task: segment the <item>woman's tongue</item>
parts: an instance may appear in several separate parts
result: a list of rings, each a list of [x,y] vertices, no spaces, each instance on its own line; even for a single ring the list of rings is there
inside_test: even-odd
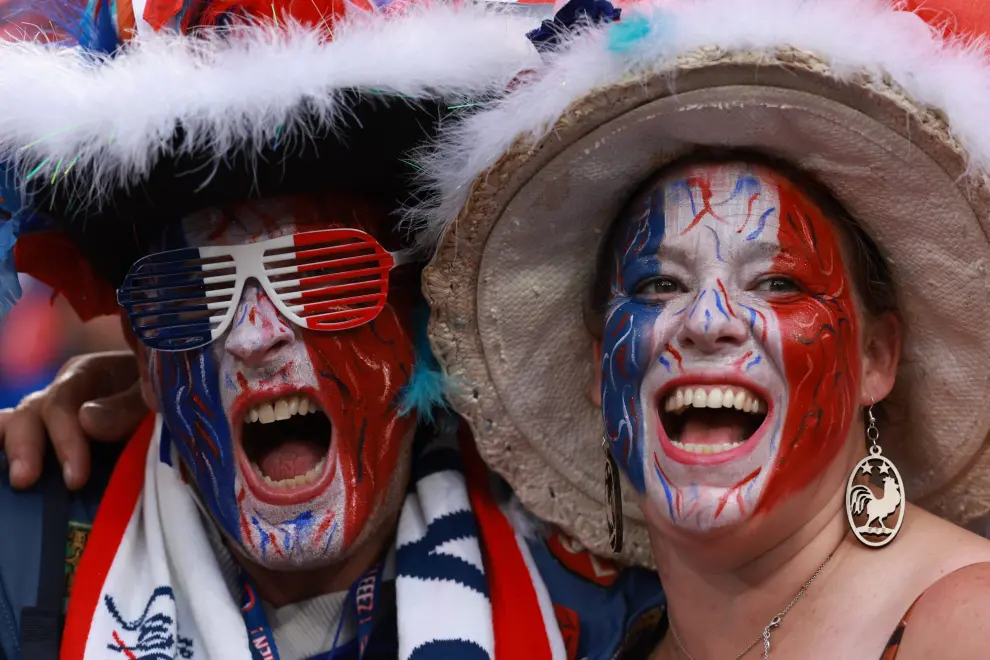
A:
[[[326,449],[306,440],[294,439],[286,439],[266,452],[258,463],[262,473],[274,481],[282,481],[304,475],[315,467],[326,454]]]
[[[726,443],[739,443],[745,440],[747,432],[745,414],[730,410],[699,410],[685,413],[686,417],[678,441],[682,443],[688,443],[700,445],[720,445]]]

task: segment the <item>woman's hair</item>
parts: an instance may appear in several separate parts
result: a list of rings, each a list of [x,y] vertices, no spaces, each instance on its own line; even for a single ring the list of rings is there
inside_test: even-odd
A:
[[[793,183],[810,199],[822,209],[823,213],[837,228],[843,245],[843,254],[847,261],[859,302],[868,319],[875,320],[885,313],[897,311],[896,295],[890,271],[877,245],[826,188],[790,164],[757,152],[741,151],[705,150],[679,159],[665,166],[632,196],[629,203],[634,203],[644,191],[666,176],[671,171],[692,165],[737,162],[761,165],[778,172]],[[610,278],[615,268],[615,246],[620,237],[620,218],[626,217],[628,209],[623,209],[606,234],[599,251],[595,277],[585,314],[586,325],[595,337],[600,337],[603,329],[603,319],[610,293]]]

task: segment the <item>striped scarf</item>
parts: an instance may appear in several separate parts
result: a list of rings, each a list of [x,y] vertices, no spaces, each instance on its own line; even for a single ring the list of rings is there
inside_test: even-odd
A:
[[[150,660],[251,660],[247,632],[238,604],[231,597],[192,492],[177,470],[159,458],[169,447],[159,418],[148,419],[122,454],[106,492],[78,570],[66,621],[62,650],[63,660],[120,658]],[[470,444],[457,437],[457,422],[441,419],[436,432],[417,440],[411,487],[402,507],[396,539],[397,658],[408,660],[431,657],[561,660],[567,656],[547,590],[537,572],[525,540],[514,530],[492,496],[486,470]]]

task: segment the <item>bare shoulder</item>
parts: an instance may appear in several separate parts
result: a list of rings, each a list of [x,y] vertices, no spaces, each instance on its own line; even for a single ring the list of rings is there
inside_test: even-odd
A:
[[[942,660],[987,659],[990,643],[990,559],[952,571],[934,582],[918,599],[908,614],[897,660],[909,660],[938,657]],[[990,542],[982,540],[990,549]]]

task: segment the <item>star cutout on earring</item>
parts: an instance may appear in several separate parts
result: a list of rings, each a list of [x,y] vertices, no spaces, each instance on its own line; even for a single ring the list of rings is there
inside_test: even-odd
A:
[[[873,471],[873,469],[871,465],[867,462],[862,468],[862,474],[867,475],[865,474],[869,474],[872,475]]]
[[[886,463],[882,463],[879,469],[879,474],[889,474],[889,467]]]

